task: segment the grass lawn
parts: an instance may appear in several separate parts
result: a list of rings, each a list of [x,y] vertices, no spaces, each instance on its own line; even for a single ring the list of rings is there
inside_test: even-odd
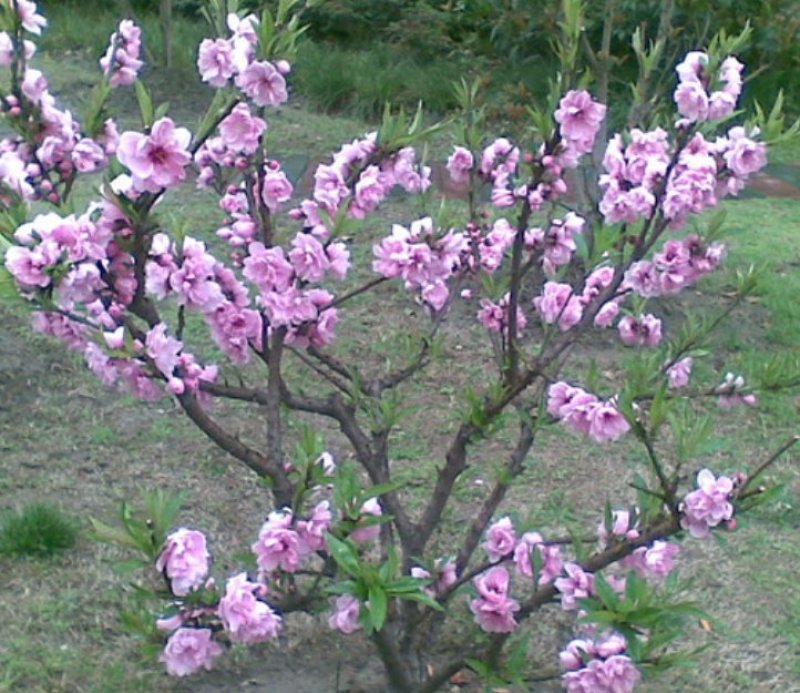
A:
[[[76,547],[49,559],[0,558],[3,589],[0,593],[0,691],[228,691],[247,686],[251,690],[330,691],[339,665],[342,690],[381,689],[363,642],[337,650],[323,617],[293,617],[281,646],[253,648],[225,658],[216,671],[183,683],[167,679],[156,659],[140,659],[135,639],[120,630],[117,611],[121,596],[130,594],[129,577],[113,571],[120,553],[87,538],[88,518],[112,519],[121,500],[133,498],[141,487],[188,491],[182,522],[208,532],[219,577],[237,570],[236,554],[247,549],[270,507],[267,493],[245,468],[210,444],[167,398],[153,405],[107,390],[62,346],[32,333],[20,307],[0,305],[0,512],[34,501],[50,501],[76,520],[81,529]],[[643,691],[800,691],[800,593],[794,584],[800,549],[796,538],[800,522],[798,452],[778,464],[771,475],[786,485],[779,501],[746,517],[724,546],[712,542],[685,541],[679,564],[691,595],[716,618],[709,632],[698,623],[686,633],[690,645],[713,645],[698,655],[695,665],[642,684]],[[664,319],[667,327],[695,304],[712,310],[735,270],[753,264],[764,269],[761,287],[719,330],[707,357],[716,370],[748,372],[765,353],[800,350],[800,244],[800,200],[753,199],[725,202],[730,255],[725,270],[697,287]],[[390,440],[393,464],[411,502],[426,496],[448,432],[455,426],[466,385],[481,381],[490,352],[469,306],[447,318],[442,357],[403,392],[412,408]],[[622,484],[641,463],[641,452],[628,441],[599,447],[552,429],[545,431],[521,483],[510,496],[507,504],[520,518],[529,518],[549,533],[563,533],[564,522],[574,519],[596,524],[607,496],[621,501]],[[725,472],[754,465],[798,429],[798,401],[793,393],[763,394],[758,408],[733,410],[717,416],[713,440],[694,464]],[[403,356],[391,324],[406,332],[424,331],[425,313],[400,292],[381,291],[382,311],[377,314],[373,298],[356,301],[344,312],[336,348],[343,354],[358,354],[365,369],[379,369]],[[275,151],[311,162],[361,133],[366,125],[355,120],[317,115],[289,106],[269,120]],[[504,432],[478,448],[477,460],[459,483],[460,502],[448,511],[442,535],[462,527],[474,510],[474,502],[493,473],[493,458],[508,440]],[[162,218],[186,221],[191,233],[213,243],[214,224],[222,218],[211,197],[187,188],[160,209]],[[151,73],[155,101],[170,100],[175,119],[191,123],[211,92],[175,74]],[[39,62],[58,94],[69,100],[88,83],[89,56],[42,55]],[[531,648],[544,661],[569,636],[563,616],[547,609],[533,631],[550,631]],[[220,418],[246,438],[259,441],[263,424],[244,406],[225,405],[217,411]],[[623,353],[612,338],[601,337],[594,346],[606,386],[612,387]],[[380,218],[387,226],[363,229],[369,239],[385,233],[391,220],[406,223],[420,214],[404,199],[394,199]],[[132,93],[119,93],[114,104],[124,124],[136,121]],[[353,250],[361,278],[368,274],[369,246]],[[332,449],[341,458],[347,454],[342,439],[325,428]],[[186,339],[207,348],[199,326],[188,324]],[[442,159],[448,133],[432,144],[432,157]],[[91,198],[91,183],[78,192],[79,203]]]

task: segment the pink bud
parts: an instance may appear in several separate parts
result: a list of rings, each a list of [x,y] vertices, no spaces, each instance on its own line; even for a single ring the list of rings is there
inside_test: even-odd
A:
[[[283,75],[288,74],[291,70],[291,66],[289,62],[285,60],[278,60],[275,64],[276,69]]]

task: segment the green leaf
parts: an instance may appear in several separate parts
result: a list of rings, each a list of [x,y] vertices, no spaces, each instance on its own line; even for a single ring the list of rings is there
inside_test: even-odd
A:
[[[97,541],[105,543],[111,543],[136,549],[140,548],[138,542],[126,531],[108,525],[92,517],[89,518],[93,528],[89,535]]]
[[[148,129],[154,124],[154,109],[152,99],[145,85],[140,80],[136,80],[135,85],[135,90],[142,120],[143,128]]]
[[[620,603],[618,595],[601,573],[595,573],[595,588],[598,596],[606,607],[611,611],[617,611]]]
[[[355,577],[360,576],[361,572],[358,555],[354,546],[349,542],[345,540],[341,540],[329,533],[326,536],[327,545],[330,553],[340,568],[349,574]]]
[[[394,595],[396,598],[408,601],[413,601],[421,603],[437,611],[444,611],[444,607],[437,601],[424,592],[405,592],[400,594]]]
[[[370,588],[369,593],[369,608],[373,626],[376,631],[380,631],[385,622],[387,613],[388,601],[386,593],[379,587],[375,586]]]

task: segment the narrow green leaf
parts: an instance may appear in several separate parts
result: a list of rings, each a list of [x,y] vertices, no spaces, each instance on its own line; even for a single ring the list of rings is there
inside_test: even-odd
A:
[[[354,577],[358,577],[361,573],[358,556],[356,549],[350,542],[341,540],[329,533],[326,536],[327,545],[330,553],[340,568]]]

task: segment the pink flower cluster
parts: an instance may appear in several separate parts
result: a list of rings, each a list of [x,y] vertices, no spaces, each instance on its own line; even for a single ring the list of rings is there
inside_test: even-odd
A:
[[[554,275],[558,267],[568,264],[571,260],[576,248],[574,236],[581,233],[585,224],[585,220],[573,212],[568,212],[563,220],[557,219],[552,220],[548,229],[534,228],[527,231],[524,239],[526,249],[532,252],[540,251],[545,272],[549,275]]]
[[[227,580],[225,591],[216,606],[196,607],[181,606],[177,614],[157,621],[157,625],[160,630],[171,632],[160,659],[165,663],[168,675],[185,676],[193,674],[203,668],[210,669],[214,659],[223,652],[223,648],[215,639],[214,631],[222,630],[231,643],[254,644],[277,638],[282,626],[282,619],[265,600],[268,590],[263,583],[250,581],[245,573],[241,573]],[[206,586],[213,590],[213,581],[209,581]]]
[[[522,536],[518,537],[510,517],[503,517],[488,528],[483,546],[492,562],[498,562],[511,557],[520,576],[530,579],[536,578],[539,586],[550,582],[562,573],[563,563],[559,546],[547,544],[538,532],[525,532]],[[541,564],[538,575],[534,576],[534,567],[532,558],[534,551],[538,554]]]
[[[451,560],[436,559],[434,566],[434,576],[426,569],[419,566],[412,567],[410,572],[412,577],[419,579],[429,579],[433,578],[433,582],[432,586],[424,588],[424,592],[430,597],[434,598],[447,592],[457,581],[457,565]]]
[[[562,381],[552,384],[548,390],[548,404],[547,411],[570,429],[586,435],[598,442],[613,441],[625,434],[630,427],[624,416],[620,412],[613,400],[600,401],[596,396]]]
[[[513,558],[517,571],[524,577],[531,579],[536,578],[539,586],[548,584],[562,574],[563,564],[560,547],[555,544],[546,544],[540,534],[536,532],[526,532],[521,536],[514,549]],[[534,565],[532,557],[534,552],[538,554],[541,564],[538,576],[534,574]]]
[[[480,303],[481,307],[477,315],[478,320],[488,331],[507,335],[510,328],[510,294],[505,294],[497,304],[487,299],[481,299]],[[520,337],[527,321],[523,312],[519,306],[517,306],[516,325],[516,336]]]
[[[216,185],[219,193],[223,193],[228,170],[233,174],[250,170],[261,144],[262,138],[268,124],[261,118],[252,114],[247,103],[237,103],[233,110],[219,123],[219,136],[209,137],[197,151],[194,157],[195,162],[200,169],[197,184],[200,189]],[[291,185],[280,170],[277,162],[266,162],[259,181],[261,197],[270,210],[275,210],[280,202],[285,201],[292,193]],[[226,196],[237,196],[220,202],[221,207],[235,218],[251,218],[242,212],[248,212],[244,187],[230,186]]]
[[[139,70],[144,63],[139,59],[141,48],[141,30],[130,20],[122,20],[116,32],[111,35],[110,44],[106,53],[100,61],[100,65],[104,74],[109,77],[109,83],[112,87],[129,86],[135,82]]]
[[[645,260],[632,264],[626,273],[622,288],[630,289],[646,298],[664,295],[673,295],[696,282],[705,275],[715,270],[725,257],[725,247],[718,242],[707,246],[699,236],[692,234],[680,240],[667,241],[660,252],[656,253],[651,261]]]
[[[136,288],[132,257],[122,250],[112,234],[113,227],[122,238],[129,230],[119,218],[112,222],[104,215],[109,208],[104,207],[93,223],[94,213],[79,218],[45,214],[18,228],[14,236],[19,244],[7,249],[5,263],[23,291],[32,295],[39,291],[50,292],[60,312],[38,313],[34,323],[35,329],[62,339],[71,348],[82,351],[90,368],[108,385],[120,380],[139,396],[147,399],[159,396],[159,391],[150,378],[165,380],[169,393],[180,394],[186,390],[197,391],[202,380],[213,381],[218,373],[214,366],[200,366],[192,355],[185,352],[180,341],[168,336],[164,324],[156,325],[139,339],[125,340],[125,329],[121,323],[125,307],[133,298]],[[82,312],[85,317],[81,322],[72,320],[71,316]],[[98,342],[90,338],[93,331],[102,339]],[[101,347],[104,343],[110,354]],[[191,248],[191,238],[186,247]]]
[[[470,608],[475,616],[475,620],[484,631],[494,633],[509,633],[514,631],[518,625],[514,618],[514,613],[520,609],[519,603],[508,595],[510,578],[505,568],[495,567],[474,579],[474,585],[478,593],[478,597],[470,602]]]
[[[641,678],[641,674],[628,655],[624,654],[627,646],[625,638],[616,632],[607,632],[596,640],[578,639],[571,641],[559,655],[561,665],[565,672],[562,677],[562,682],[568,693],[629,693],[634,690]]]
[[[603,160],[606,173],[600,176],[600,186],[604,192],[599,208],[607,223],[611,224],[620,222],[631,223],[651,215],[656,201],[655,193],[667,172],[671,154],[667,133],[660,127],[650,132],[644,132],[638,129],[631,129],[629,141],[626,146],[620,133],[613,136],[608,145]]]
[[[244,263],[243,276],[257,286],[260,292],[259,299],[271,331],[277,328],[286,328],[286,343],[301,347],[326,345],[332,341],[339,313],[332,305],[334,298],[328,291],[316,288],[304,288],[311,282],[320,282],[328,273],[339,279],[345,277],[349,264],[349,254],[342,242],[322,244],[313,234],[300,232],[295,237],[288,255],[280,246],[266,247],[260,242],[250,243]]]
[[[430,185],[430,167],[419,165],[416,161],[416,151],[410,147],[401,148],[389,156],[377,158],[377,133],[373,132],[344,146],[334,154],[331,164],[320,164],[314,174],[315,185],[312,200],[306,200],[292,213],[296,218],[303,219],[317,234],[327,236],[328,231],[317,228],[325,225],[320,213],[325,212],[331,220],[338,214],[341,206],[346,205],[348,217],[362,220],[383,202],[397,184],[410,194],[424,192]]]
[[[373,271],[387,278],[402,278],[407,289],[420,291],[422,299],[435,311],[441,310],[447,302],[449,291],[446,282],[462,264],[462,254],[468,251],[468,242],[464,234],[451,230],[443,235],[436,234],[430,216],[411,223],[409,229],[395,224],[392,228],[392,234],[374,246],[373,253],[377,259],[373,263]]]
[[[684,118],[679,124],[688,124],[723,118],[733,113],[742,89],[742,79],[741,74],[744,66],[732,55],[722,61],[717,75],[710,74],[709,67],[710,59],[706,53],[694,51],[687,54],[682,62],[675,68],[680,81],[674,94],[674,100],[680,113]],[[721,88],[716,88],[721,82]]]
[[[17,134],[0,140],[0,182],[3,188],[0,200],[7,205],[12,203],[15,197],[25,200],[45,200],[54,204],[60,204],[64,190],[71,188],[71,182],[77,174],[94,172],[106,165],[108,156],[115,152],[118,137],[114,121],[110,119],[105,122],[104,131],[93,139],[83,135],[71,112],[59,110],[53,96],[49,93],[47,80],[39,70],[28,67],[24,60],[17,64],[13,57],[17,48],[7,32],[0,32],[0,65],[15,67],[24,66],[24,73],[18,75],[19,89],[0,100],[0,111]],[[34,3],[27,3],[25,13],[30,26],[37,26]],[[23,49],[27,59],[33,55],[36,46],[25,40]],[[17,3],[17,10],[23,13],[23,4]]]
[[[260,531],[258,539],[252,546],[252,550],[256,557],[259,569],[266,573],[278,570],[290,573],[296,572],[302,560],[325,547],[324,537],[332,522],[332,515],[328,501],[320,501],[307,519],[296,521],[294,514],[287,510],[271,512]]]
[[[241,19],[231,13],[228,18],[228,26],[232,33],[228,39],[204,39],[199,47],[197,64],[202,80],[217,88],[225,87],[232,78],[237,87],[258,106],[277,106],[287,101],[288,97],[285,76],[290,70],[289,64],[282,60],[274,64],[268,61],[255,59],[258,40],[257,28],[259,21],[253,14]]]
[[[550,324],[557,323],[560,331],[566,331],[578,324],[583,316],[584,302],[581,296],[574,293],[572,287],[568,284],[549,281],[544,284],[542,294],[533,299],[533,304],[543,323]]]

